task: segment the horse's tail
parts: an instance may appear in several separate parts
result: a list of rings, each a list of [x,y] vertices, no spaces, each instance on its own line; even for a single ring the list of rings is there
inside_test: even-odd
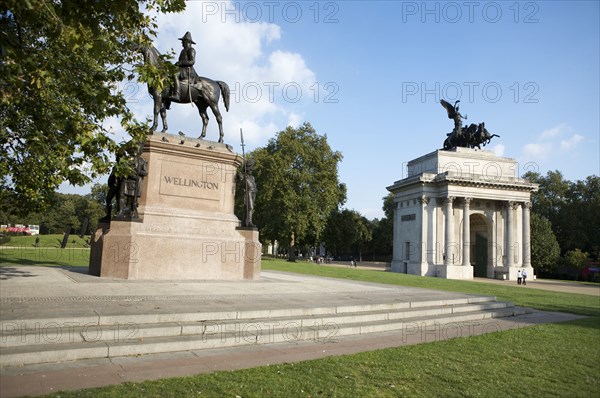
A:
[[[230,99],[230,91],[229,87],[225,82],[221,81],[217,81],[222,93],[224,105],[225,105],[226,111],[229,111]]]

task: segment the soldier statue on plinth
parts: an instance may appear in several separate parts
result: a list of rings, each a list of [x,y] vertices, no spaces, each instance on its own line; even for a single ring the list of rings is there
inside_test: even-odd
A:
[[[148,166],[146,160],[141,157],[144,145],[139,145],[132,160],[132,168],[127,176],[118,177],[116,171],[117,166],[114,167],[108,179],[108,190],[106,198],[106,215],[105,219],[110,220],[112,216],[112,202],[116,197],[116,210],[115,219],[138,219],[138,214],[137,209],[138,203],[138,199],[141,195],[141,190],[143,178],[148,175]],[[127,150],[122,150],[117,155],[116,163],[118,163],[122,156],[127,154]]]

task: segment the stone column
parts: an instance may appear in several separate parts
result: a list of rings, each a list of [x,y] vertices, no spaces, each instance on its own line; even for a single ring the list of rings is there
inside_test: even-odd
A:
[[[514,255],[513,254],[513,236],[512,232],[513,216],[513,211],[512,213],[514,202],[512,201],[508,201],[505,206],[506,210],[506,215],[505,238],[505,250],[504,250],[506,261],[506,266],[510,268],[513,264]]]
[[[420,240],[419,245],[421,266],[422,268],[427,261],[426,251],[429,250],[428,233],[428,221],[427,206],[429,202],[429,197],[423,195],[419,198],[420,206],[420,212],[418,213],[420,217]]]
[[[470,221],[469,217],[470,209],[469,210],[471,200],[473,200],[469,197],[465,197],[463,204],[463,230],[462,253],[462,266],[470,266]]]
[[[531,267],[531,263],[530,228],[530,211],[532,204],[531,202],[524,202],[522,208],[522,227],[523,229],[522,234],[523,254],[522,252],[523,264],[524,267]]]
[[[453,243],[454,233],[453,222],[452,205],[455,197],[450,196],[444,198],[445,212],[445,235],[444,250],[445,252],[444,265],[448,266],[453,265],[454,261],[453,254]]]
[[[391,266],[391,271],[393,272],[406,273],[404,266],[402,255],[402,249],[403,251],[402,242],[398,239],[400,239],[399,231],[400,225],[400,220],[399,211],[400,203],[394,199],[394,207],[393,212],[394,216],[393,227],[393,258]]]

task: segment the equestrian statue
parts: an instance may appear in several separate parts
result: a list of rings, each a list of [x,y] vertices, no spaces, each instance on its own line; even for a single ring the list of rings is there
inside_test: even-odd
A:
[[[158,126],[158,114],[160,113],[163,125],[162,132],[166,132],[168,128],[166,117],[166,113],[172,102],[185,104],[191,103],[196,104],[203,122],[202,132],[199,138],[203,139],[206,135],[206,131],[209,120],[207,108],[211,109],[217,121],[219,128],[219,143],[223,142],[222,116],[219,109],[218,102],[222,94],[225,108],[228,112],[230,101],[230,91],[228,85],[222,81],[217,81],[204,77],[198,76],[194,68],[196,52],[191,44],[195,44],[189,31],[181,39],[183,48],[176,64],[179,68],[179,72],[174,77],[171,87],[165,87],[161,90],[148,82],[148,91],[154,102],[154,117],[151,132],[155,131]],[[153,46],[139,46],[138,48],[142,53],[145,64],[150,64],[160,69],[164,67],[160,52]]]

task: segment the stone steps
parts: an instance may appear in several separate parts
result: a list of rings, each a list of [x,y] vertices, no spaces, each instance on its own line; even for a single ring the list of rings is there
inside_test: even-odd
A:
[[[101,358],[217,348],[256,344],[267,344],[305,340],[313,340],[317,342],[331,341],[348,336],[397,330],[412,334],[417,329],[448,325],[485,319],[523,314],[525,309],[514,307],[511,303],[498,302],[492,297],[474,297],[457,299],[330,306],[311,308],[260,309],[237,311],[102,315],[95,319],[91,317],[71,317],[67,319],[32,319],[4,323],[0,335],[0,367],[6,367],[51,362],[58,362],[92,358]]]

